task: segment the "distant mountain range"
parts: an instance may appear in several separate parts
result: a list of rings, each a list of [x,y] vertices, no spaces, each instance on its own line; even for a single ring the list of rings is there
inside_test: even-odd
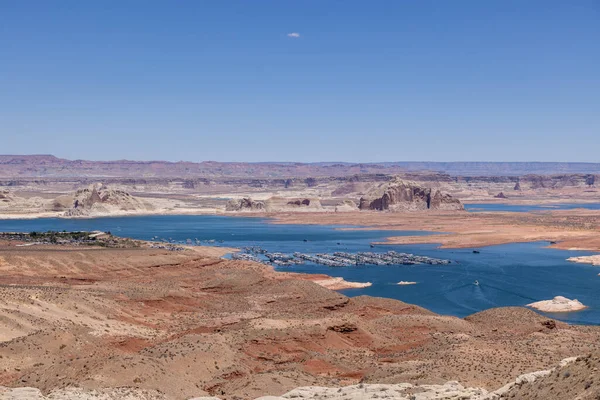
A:
[[[49,155],[0,155],[0,177],[8,178],[15,177],[27,178],[74,177],[153,177],[157,178],[180,177],[234,177],[279,178],[334,176],[346,176],[360,174],[389,174],[422,171],[431,171],[457,176],[518,176],[532,174],[538,175],[575,174],[600,174],[600,163],[562,162],[394,162],[368,163],[326,162],[313,163],[271,162],[248,163],[244,162],[217,162],[211,161],[199,162],[135,161],[124,160],[106,161],[69,160]]]

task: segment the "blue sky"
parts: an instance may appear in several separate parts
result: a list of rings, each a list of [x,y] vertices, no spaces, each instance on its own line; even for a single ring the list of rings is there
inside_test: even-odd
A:
[[[0,0],[0,154],[48,153],[71,159],[138,159],[246,161],[385,161],[408,160],[451,161],[600,161],[600,1],[596,0],[351,1],[302,0],[252,1],[134,1]]]

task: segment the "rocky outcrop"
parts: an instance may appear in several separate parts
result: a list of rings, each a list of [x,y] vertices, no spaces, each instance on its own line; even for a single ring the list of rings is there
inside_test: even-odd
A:
[[[496,195],[493,197],[500,199],[505,199],[508,197],[502,192],[501,192]]]
[[[559,365],[549,370],[536,372],[519,376],[513,383],[493,392],[493,399],[536,400],[591,400],[600,398],[600,381],[597,377],[600,369],[600,357],[597,352],[583,356],[573,357],[562,360]]]
[[[290,198],[274,196],[265,201],[266,210],[270,212],[293,211],[317,211],[323,209],[319,198]]]
[[[40,197],[21,197],[14,193],[8,190],[0,190],[0,213],[2,213],[4,218],[13,215],[25,215],[32,210],[40,212],[46,211],[46,207],[45,207],[47,200]]]
[[[590,264],[596,266],[600,266],[600,255],[593,255],[589,256],[585,256],[571,257],[566,260],[568,261],[577,263]]]
[[[345,200],[341,202],[340,202],[335,205],[334,210],[336,212],[346,212],[355,211],[359,210],[357,205],[354,201],[350,200]]]
[[[226,206],[226,211],[232,211],[230,212],[241,211],[248,211],[252,212],[259,211],[266,211],[265,203],[262,201],[256,201],[248,197],[240,199],[233,199],[228,202]]]
[[[413,211],[422,210],[463,210],[464,208],[461,202],[450,195],[437,190],[421,186],[414,182],[397,179],[392,182],[383,184],[378,187],[366,196],[362,197],[359,204],[359,210],[366,210]]]
[[[7,203],[11,202],[13,199],[10,192],[7,190],[4,190],[0,191],[0,202]]]
[[[347,281],[340,277],[329,277],[331,278],[320,279],[313,281],[321,286],[325,287],[332,290],[340,290],[356,288],[364,288],[369,287],[373,284],[370,282],[353,282]]]
[[[230,200],[226,206],[226,211],[233,212],[259,212],[264,211],[268,212],[291,211],[310,211],[321,210],[322,208],[319,198],[294,198],[272,197],[264,201],[257,201],[247,197],[246,198]]]
[[[555,296],[552,300],[548,300],[540,301],[533,303],[527,305],[527,306],[546,312],[569,312],[578,311],[587,308],[587,307],[576,299],[572,300],[561,296]]]
[[[595,176],[593,175],[590,175],[586,176],[586,185],[591,186],[593,186],[595,183]]]
[[[452,197],[449,193],[443,193],[439,190],[435,190],[434,194],[430,198],[429,208],[435,210],[464,210],[464,207],[460,200]],[[431,190],[433,194],[433,189],[431,189]]]
[[[297,207],[306,206],[310,206],[311,200],[309,199],[296,199],[298,200],[294,200],[288,201],[287,205],[292,206],[299,206]]]
[[[57,210],[70,200],[71,206],[64,213],[63,217],[79,217],[92,216],[115,215],[131,213],[141,213],[150,211],[154,208],[149,204],[133,196],[127,192],[122,190],[108,188],[100,184],[96,184],[86,188],[78,190],[73,196],[61,196],[53,201],[53,207]]]

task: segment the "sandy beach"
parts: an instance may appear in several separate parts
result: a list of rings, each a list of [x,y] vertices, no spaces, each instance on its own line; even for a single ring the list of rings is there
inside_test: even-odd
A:
[[[555,211],[543,214],[529,213],[492,212],[486,213],[451,212],[400,212],[396,213],[376,212],[326,213],[297,215],[292,213],[269,214],[274,223],[295,224],[340,225],[355,225],[361,227],[352,229],[407,230],[429,231],[434,234],[425,236],[391,236],[383,244],[404,244],[435,243],[444,248],[468,248],[522,242],[546,241],[551,242],[550,247],[564,249],[600,251],[600,211],[579,210]]]

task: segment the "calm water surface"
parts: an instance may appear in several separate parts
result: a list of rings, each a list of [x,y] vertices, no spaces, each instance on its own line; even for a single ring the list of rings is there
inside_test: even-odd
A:
[[[535,301],[549,299],[557,295],[578,299],[590,308],[579,312],[551,315],[551,317],[575,323],[600,324],[600,267],[566,262],[567,257],[592,254],[587,252],[558,250],[545,248],[547,243],[513,244],[480,248],[480,254],[474,254],[471,249],[439,249],[434,245],[379,245],[371,250],[370,243],[382,240],[388,236],[413,235],[427,235],[427,232],[347,230],[332,226],[269,224],[266,219],[212,216],[145,216],[70,220],[66,219],[0,220],[0,231],[95,230],[109,231],[120,236],[149,240],[156,236],[162,239],[181,241],[188,239],[204,241],[215,240],[217,245],[236,247],[258,245],[270,251],[312,253],[342,251],[384,251],[393,250],[453,260],[453,264],[445,265],[328,267],[311,264],[277,268],[288,271],[325,274],[342,277],[347,280],[374,283],[370,288],[345,290],[347,296],[366,295],[392,298],[419,305],[438,313],[462,317],[491,307],[508,306],[521,306]],[[399,286],[397,281],[417,281],[417,285]],[[480,285],[473,285],[476,279]]]
[[[563,203],[557,204],[535,205],[519,205],[513,204],[491,203],[486,204],[465,204],[464,206],[466,211],[473,212],[483,212],[498,211],[519,212],[545,211],[560,210],[568,210],[580,208],[583,209],[596,210],[600,210],[600,203]]]

